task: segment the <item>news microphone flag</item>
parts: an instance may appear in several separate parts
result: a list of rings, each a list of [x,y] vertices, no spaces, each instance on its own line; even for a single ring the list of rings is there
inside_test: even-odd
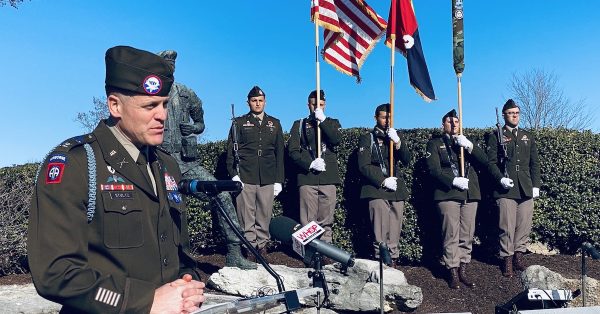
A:
[[[338,19],[339,31],[336,31],[331,28],[325,28],[323,37],[324,37],[323,59],[339,71],[345,74],[357,77],[357,81],[360,81],[359,71],[369,54],[382,35],[386,26],[386,21],[380,16],[363,0],[332,0],[326,1],[320,0],[320,1],[334,4],[336,14]]]
[[[391,34],[396,34],[395,48],[406,57],[410,83],[416,91],[425,101],[430,102],[436,98],[429,74],[422,48],[416,18],[411,0],[392,0],[390,10],[386,35],[386,45],[391,48]]]

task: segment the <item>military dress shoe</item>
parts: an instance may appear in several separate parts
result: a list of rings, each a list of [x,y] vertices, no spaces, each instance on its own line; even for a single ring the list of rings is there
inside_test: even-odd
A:
[[[469,279],[466,273],[466,268],[468,264],[464,263],[461,263],[459,269],[458,276],[459,274],[459,280],[468,287],[470,288],[474,288],[476,286],[474,282]]]
[[[454,289],[460,289],[460,283],[458,272],[458,268],[454,267],[456,268],[450,268],[449,271],[448,284],[449,288]]]
[[[506,256],[508,257],[504,257],[502,268],[502,275],[505,277],[509,277],[507,278],[513,277],[514,273],[513,272],[513,266],[512,262],[513,258],[512,256]]]
[[[513,259],[514,268],[519,271],[523,271],[527,268],[527,264],[524,261],[523,256],[524,256],[522,252],[515,252]]]

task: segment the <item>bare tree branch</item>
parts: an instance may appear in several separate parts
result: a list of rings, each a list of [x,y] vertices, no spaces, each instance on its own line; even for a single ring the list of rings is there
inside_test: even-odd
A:
[[[106,97],[99,98],[95,97],[93,99],[93,107],[90,111],[86,112],[78,112],[75,121],[81,124],[82,127],[88,132],[92,132],[100,120],[108,118],[109,114]]]
[[[520,106],[521,110],[521,122],[524,127],[528,128],[537,129],[545,127],[560,128],[566,128],[578,130],[583,130],[590,127],[594,119],[594,114],[583,99],[573,102],[565,96],[562,90],[559,86],[558,79],[555,74],[546,72],[539,69],[534,69],[520,74],[514,73],[509,88],[513,99],[515,99]]]

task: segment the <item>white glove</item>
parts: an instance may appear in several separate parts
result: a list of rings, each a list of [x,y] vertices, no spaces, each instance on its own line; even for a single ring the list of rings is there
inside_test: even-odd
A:
[[[533,198],[538,198],[540,196],[540,192],[539,188],[535,187],[533,187],[533,192],[532,190],[533,196]]]
[[[396,144],[398,144],[400,141],[400,139],[395,129],[393,128],[389,128],[387,132],[388,137]]]
[[[322,171],[321,172],[326,170],[326,166],[325,162],[323,158],[317,158],[311,162],[309,169],[318,171]]]
[[[274,183],[274,196],[278,196],[278,194],[282,191],[282,187],[281,183]]]
[[[460,177],[455,177],[452,183],[454,187],[456,187],[461,190],[468,190],[469,179],[468,178]]]
[[[514,185],[514,183],[512,179],[504,177],[500,181],[501,184],[505,189],[509,189],[513,187]]]
[[[242,185],[242,190],[244,186],[244,184],[241,180],[239,176],[240,175],[237,175],[233,177],[232,180],[235,181],[240,182]]]
[[[397,178],[395,177],[387,177],[383,182],[383,186],[388,189],[392,191],[396,191],[397,187]]]
[[[315,118],[321,122],[323,122],[326,118],[326,116],[325,116],[322,108],[316,108],[314,111]]]
[[[460,135],[455,135],[454,138],[457,144],[462,147],[465,148],[471,153],[473,148],[473,143],[469,140],[463,135],[462,134]]]

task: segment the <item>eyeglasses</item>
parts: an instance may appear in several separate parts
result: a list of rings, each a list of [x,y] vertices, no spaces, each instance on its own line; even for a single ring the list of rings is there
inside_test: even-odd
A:
[[[515,116],[520,114],[520,112],[506,112],[503,114],[507,115],[511,115]]]

